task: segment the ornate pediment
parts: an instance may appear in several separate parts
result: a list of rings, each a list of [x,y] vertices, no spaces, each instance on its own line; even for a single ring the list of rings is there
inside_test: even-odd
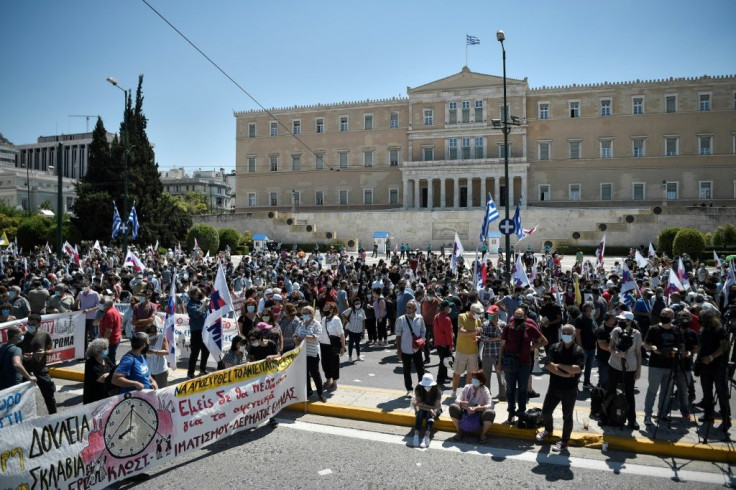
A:
[[[502,86],[503,80],[502,76],[491,75],[473,72],[465,65],[460,72],[438,80],[413,88],[407,86],[407,95],[416,94],[426,92],[449,91]],[[507,78],[507,84],[512,85],[527,84],[526,78],[523,80]]]

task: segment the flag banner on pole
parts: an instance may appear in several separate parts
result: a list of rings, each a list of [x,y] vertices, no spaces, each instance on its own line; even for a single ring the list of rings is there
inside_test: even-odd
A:
[[[470,35],[466,35],[466,46],[469,45],[476,45],[480,44],[480,41],[478,37]]]
[[[578,307],[579,306],[581,305],[583,301],[579,283],[579,278],[577,274],[574,274],[574,287],[575,303]]]
[[[727,305],[729,301],[729,297],[730,287],[736,283],[736,273],[734,270],[734,261],[730,261],[727,273],[727,277],[723,284],[722,289],[724,297],[724,305]]]
[[[523,231],[521,219],[521,199],[519,199],[516,208],[514,218],[515,228],[515,232],[518,239],[521,239],[523,236]]]
[[[678,263],[677,275],[679,280],[685,290],[691,289],[691,287],[686,269],[685,269],[683,261],[680,256]]]
[[[113,215],[112,234],[112,238],[115,238],[121,231],[122,223],[120,215],[117,207],[115,202],[113,202],[114,210]]]
[[[596,262],[596,268],[602,267],[604,263],[605,243],[606,239],[606,235],[604,234],[602,239],[597,248],[595,252]]]
[[[451,270],[456,273],[457,270],[457,259],[464,253],[464,249],[460,240],[459,236],[456,231],[453,245],[453,249],[451,257]]]
[[[135,204],[132,205],[129,217],[128,222],[131,226],[131,235],[133,240],[137,239],[139,228],[139,224],[137,216],[137,213],[135,209]]]
[[[535,225],[535,227],[529,229],[523,228],[522,231],[522,235],[520,239],[517,241],[520,241],[532,235],[537,231],[539,227]]]
[[[0,237],[0,246],[8,246],[10,242],[9,241],[7,235],[5,231],[4,230],[2,234]]]
[[[129,250],[124,261],[124,266],[129,265],[133,267],[134,271],[143,271],[145,267],[138,257],[130,250]]]
[[[96,240],[92,248],[94,249],[92,250],[97,250],[102,253],[102,249],[100,245],[99,240]]]
[[[714,249],[713,253],[714,257],[714,262],[715,266],[719,269],[722,267],[722,263],[718,255]]]
[[[624,260],[622,266],[622,276],[620,281],[622,294],[632,290],[637,290],[637,285],[635,280]]]
[[[481,243],[486,241],[490,223],[494,221],[499,219],[499,214],[494,202],[490,193],[488,195],[484,218],[482,224],[480,236],[479,238]]]
[[[528,286],[530,283],[525,270],[524,266],[522,262],[522,254],[517,254],[517,259],[513,266],[512,273],[512,277],[515,286]]]
[[[635,252],[635,261],[638,267],[643,268],[647,266],[648,265],[648,261],[641,254],[637,249]]]
[[[176,310],[175,306],[176,292],[176,280],[172,280],[169,299],[167,304],[165,320],[164,321],[164,334],[169,344],[168,361],[169,366],[175,367],[177,358],[176,334],[175,330],[176,322]]]
[[[656,257],[656,252],[651,242],[649,244],[649,249],[648,253],[649,257]]]
[[[219,359],[222,353],[222,325],[221,318],[232,310],[232,301],[223,269],[220,263],[218,269],[208,307],[208,314],[205,320],[202,333],[202,339],[205,344],[214,357]]]
[[[667,286],[665,290],[665,295],[669,296],[670,295],[675,292],[682,291],[684,290],[684,288],[678,277],[676,272],[675,272],[674,268],[670,268],[669,274],[669,278]]]

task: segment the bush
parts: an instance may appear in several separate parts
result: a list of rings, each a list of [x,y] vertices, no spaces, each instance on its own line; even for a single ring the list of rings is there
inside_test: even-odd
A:
[[[79,243],[81,242],[81,233],[75,225],[69,220],[68,216],[65,216],[62,225],[62,242],[67,241],[72,244]],[[48,231],[46,239],[56,252],[57,240],[57,223],[55,219],[51,221]],[[91,246],[95,242],[92,242]]]
[[[233,250],[235,251],[231,251],[231,255],[247,255],[251,252],[250,251],[249,247],[243,245]]]
[[[723,247],[728,248],[733,245],[736,245],[736,226],[730,224],[724,225],[718,227],[713,234],[712,240],[712,244],[717,247]]]
[[[661,254],[665,254],[669,256],[673,256],[673,244],[675,237],[682,228],[676,227],[668,228],[661,231],[658,237],[657,246],[657,251]]]
[[[49,227],[51,223],[49,219],[39,216],[34,216],[23,219],[18,227],[17,232],[18,246],[26,250],[26,253],[30,252],[34,246],[44,245],[47,240]]]
[[[240,244],[241,240],[241,236],[235,229],[229,228],[224,228],[219,230],[219,250],[226,250],[229,245],[231,252],[238,248]]]
[[[216,253],[219,249],[219,235],[217,230],[212,226],[204,224],[198,224],[189,229],[186,239],[186,246],[191,251],[194,247],[195,237],[199,246],[204,254],[208,251],[212,254]]]
[[[694,259],[698,259],[705,248],[705,241],[702,233],[697,230],[685,228],[680,230],[676,235],[673,242],[673,257],[685,253]]]

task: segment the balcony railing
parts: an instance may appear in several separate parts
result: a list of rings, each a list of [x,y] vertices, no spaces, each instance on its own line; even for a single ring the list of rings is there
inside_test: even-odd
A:
[[[459,167],[466,165],[504,165],[504,158],[500,158],[483,158],[479,159],[475,158],[465,159],[451,159],[443,160],[421,161],[403,161],[401,165],[405,168],[423,168],[437,166],[457,165]],[[527,164],[529,160],[525,157],[509,157],[509,164]]]

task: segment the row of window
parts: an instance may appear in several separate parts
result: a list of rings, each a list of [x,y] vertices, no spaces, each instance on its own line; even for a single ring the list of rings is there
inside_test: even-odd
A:
[[[641,95],[636,95],[631,97],[631,110],[630,114],[640,115],[645,113],[645,96]],[[610,97],[601,97],[599,101],[599,107],[597,115],[602,116],[609,116],[613,115],[613,99]],[[710,111],[712,107],[711,103],[712,95],[710,92],[700,92],[698,95],[698,103],[697,110],[703,112]],[[666,94],[664,97],[664,107],[666,113],[675,113],[679,111],[677,94]],[[581,99],[572,99],[568,101],[568,114],[570,118],[577,118],[581,117]],[[550,102],[543,101],[538,103],[538,119],[545,120],[552,118]],[[736,91],[734,95],[732,108],[736,110]]]
[[[203,193],[207,193],[207,186],[185,185],[173,184],[171,185],[165,185],[164,190],[170,193],[175,192],[179,192],[198,191]],[[223,188],[218,186],[219,187],[215,187],[215,193],[222,195],[224,192]]]
[[[291,205],[298,206],[302,204],[301,191],[291,191],[291,201],[286,203],[281,203],[279,198],[281,193],[276,191],[267,193],[268,199],[268,206],[274,207],[282,205]],[[335,205],[341,205],[358,204],[350,201],[350,192],[346,189],[337,190]],[[314,197],[314,206],[322,206],[331,205],[327,200],[327,191],[323,190],[315,190]],[[373,189],[362,189],[362,205],[374,205],[374,193]],[[399,188],[388,188],[388,205],[399,205]],[[247,207],[258,207],[258,194],[255,192],[248,192],[247,197]]]
[[[350,130],[350,117],[347,115],[339,115],[337,122],[337,126],[342,133]],[[325,117],[319,117],[314,119],[314,133],[326,133]],[[363,114],[363,130],[371,130],[376,129],[374,125],[374,118],[373,114]],[[399,112],[392,112],[389,114],[388,127],[392,129],[399,128]],[[294,119],[291,123],[291,133],[297,135],[302,133],[302,123],[301,119]],[[279,136],[279,129],[280,123],[276,121],[270,121],[270,129],[269,136]],[[249,123],[248,130],[248,138],[257,138],[257,122]]]
[[[666,200],[677,200],[679,197],[679,182],[674,181],[663,183],[663,195]],[[698,186],[698,199],[708,200],[713,198],[713,181],[699,181]],[[642,182],[633,182],[632,187],[631,200],[646,200],[646,184]],[[605,201],[609,201],[613,200],[613,183],[599,183],[600,193],[600,200]],[[577,183],[568,185],[568,200],[573,201],[580,201],[582,194],[582,184]],[[551,198],[550,184],[540,184],[538,187],[538,197],[539,201],[549,201]],[[736,191],[736,182],[735,184],[735,193]]]
[[[698,141],[698,145],[697,154],[705,156],[713,154],[714,135],[708,134],[703,135],[697,135]],[[680,136],[664,136],[664,156],[678,156],[680,153]],[[631,155],[638,158],[646,156],[646,137],[631,137]],[[614,138],[601,138],[599,141],[599,158],[613,158]],[[567,140],[568,148],[567,158],[572,159],[579,159],[583,158],[581,150],[583,141],[579,139]],[[543,161],[552,160],[551,141],[540,141],[538,144],[538,160]],[[736,138],[734,138],[734,147],[736,150]]]
[[[400,148],[389,148],[386,154],[386,162],[388,166],[399,166],[400,156]],[[376,151],[373,149],[367,149],[362,151],[362,165],[365,167],[372,167],[376,161]],[[346,150],[337,152],[337,168],[346,169],[349,167],[349,160],[350,152]],[[303,161],[302,154],[291,154],[291,171],[310,170],[303,166]],[[325,153],[321,152],[316,152],[314,160],[314,170],[322,170],[329,168],[325,161]],[[276,154],[268,155],[268,170],[272,172],[278,172],[280,168],[280,155]],[[252,173],[257,172],[257,156],[248,156],[246,160],[247,164],[247,172]]]

